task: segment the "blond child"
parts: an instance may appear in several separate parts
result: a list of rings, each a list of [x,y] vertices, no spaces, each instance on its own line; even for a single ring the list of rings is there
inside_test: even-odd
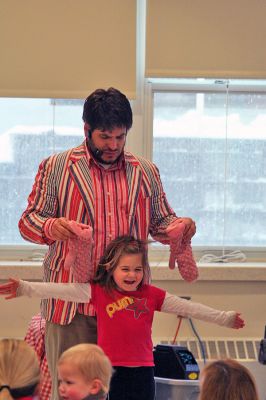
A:
[[[14,339],[2,339],[0,342],[0,400],[15,400],[13,399],[21,400],[37,400],[40,380],[40,371],[38,359],[34,351],[27,343],[22,340]]]
[[[57,368],[58,370],[59,392],[61,399],[66,400],[101,400],[106,399],[109,389],[110,381],[112,373],[112,366],[110,360],[99,346],[92,344],[83,343],[83,344],[76,345],[63,352],[59,359]]]
[[[201,304],[192,302],[171,294],[160,288],[147,284],[150,270],[147,257],[147,241],[143,241],[130,236],[122,236],[112,241],[107,247],[104,254],[99,263],[94,280],[90,283],[34,283],[11,279],[9,283],[0,285],[0,294],[7,295],[7,299],[23,295],[45,298],[56,298],[85,303],[91,300],[95,307],[97,315],[98,335],[98,343],[110,359],[115,370],[111,383],[109,400],[153,400],[155,395],[153,348],[151,333],[154,311],[161,311],[187,317],[193,317],[208,322],[237,329],[244,327],[244,322],[237,311],[220,311]]]

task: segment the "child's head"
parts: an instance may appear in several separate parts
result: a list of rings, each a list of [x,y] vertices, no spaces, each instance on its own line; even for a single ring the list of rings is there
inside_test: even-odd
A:
[[[27,343],[22,340],[12,339],[2,339],[0,342],[0,399],[6,400],[17,399],[34,396],[38,391],[38,386],[40,379],[40,371],[37,357],[34,351]]]
[[[237,361],[230,359],[225,359],[212,362],[206,365],[201,373],[200,382],[200,393],[199,400],[258,400],[257,388],[253,377],[248,369]]]
[[[127,291],[139,288],[145,283],[149,282],[150,275],[150,271],[147,254],[148,241],[137,239],[131,236],[120,236],[109,243],[98,265],[94,281],[106,287],[109,292],[118,287]],[[127,284],[121,286],[121,282],[120,278]]]
[[[64,352],[60,357],[58,363],[59,394],[63,400],[80,400],[85,398],[90,395],[98,396],[97,398],[101,399],[105,398],[109,390],[110,381],[112,373],[112,368],[110,360],[99,346],[92,344],[85,344],[75,345]]]

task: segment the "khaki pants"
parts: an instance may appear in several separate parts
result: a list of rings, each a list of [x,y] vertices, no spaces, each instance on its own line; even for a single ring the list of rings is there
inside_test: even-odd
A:
[[[61,354],[67,349],[79,343],[97,343],[97,328],[96,317],[90,317],[79,314],[76,314],[74,318],[69,325],[62,325],[46,322],[45,335],[45,347],[47,359],[52,381],[52,391],[51,400],[59,400],[58,390],[57,369],[57,362]]]

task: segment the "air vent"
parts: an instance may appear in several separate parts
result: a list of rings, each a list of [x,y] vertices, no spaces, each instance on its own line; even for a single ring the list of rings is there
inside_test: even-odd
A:
[[[204,348],[206,360],[212,360],[220,358],[231,358],[236,359],[240,361],[257,361],[258,357],[259,347],[261,338],[244,338],[240,339],[232,338],[228,338],[224,340],[220,338],[205,338],[201,341]],[[189,338],[184,340],[176,341],[175,344],[179,346],[184,346],[188,348],[193,354],[197,361],[203,361],[203,357],[200,344],[195,338]],[[157,341],[157,343],[166,344],[173,344],[168,340],[162,340]]]

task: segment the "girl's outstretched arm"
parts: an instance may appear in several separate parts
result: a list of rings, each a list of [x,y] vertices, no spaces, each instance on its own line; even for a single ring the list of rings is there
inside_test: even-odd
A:
[[[35,282],[31,282],[20,280],[10,278],[8,283],[0,285],[0,295],[9,295],[4,298],[9,299],[21,296],[36,297],[44,299],[50,298],[54,298],[81,303],[86,303],[90,301],[91,295],[91,287],[89,283],[57,283]]]
[[[237,329],[243,328],[245,324],[244,320],[240,317],[240,313],[233,311],[223,311],[217,310],[202,304],[193,302],[168,293],[166,293],[165,299],[162,306],[161,310],[162,312],[173,313],[185,317],[189,317],[198,319],[204,321],[218,324],[219,325]]]

